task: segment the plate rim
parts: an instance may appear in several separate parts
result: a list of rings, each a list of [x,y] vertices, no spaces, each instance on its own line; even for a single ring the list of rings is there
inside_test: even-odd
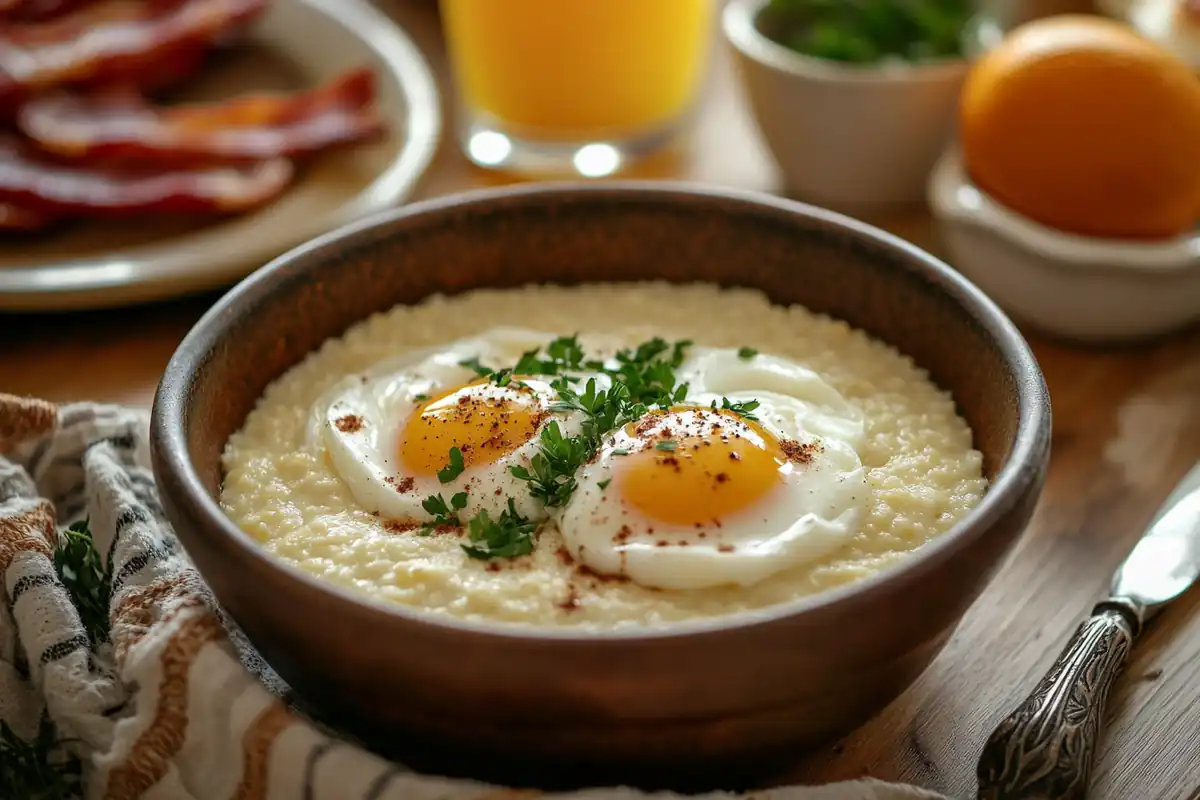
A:
[[[226,286],[244,278],[276,256],[323,233],[366,216],[395,207],[407,199],[432,162],[442,141],[443,127],[438,84],[425,56],[405,30],[367,0],[274,0],[278,3],[304,6],[338,24],[370,51],[398,81],[404,107],[404,132],[398,155],[364,187],[341,205],[292,228],[293,233],[269,238],[256,246],[239,238],[239,252],[199,253],[169,239],[145,253],[117,251],[39,265],[0,268],[0,312],[68,311],[123,307],[190,295]]]

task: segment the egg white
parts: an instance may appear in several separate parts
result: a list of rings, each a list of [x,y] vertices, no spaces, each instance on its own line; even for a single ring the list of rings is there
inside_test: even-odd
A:
[[[704,527],[671,525],[649,518],[623,500],[613,479],[620,466],[621,450],[635,451],[654,446],[652,430],[640,435],[626,428],[608,436],[597,458],[579,471],[577,490],[557,520],[569,553],[578,561],[601,574],[623,576],[647,587],[684,590],[723,585],[750,585],[785,570],[821,558],[853,539],[866,515],[869,497],[865,471],[858,453],[866,435],[863,414],[810,369],[765,354],[743,360],[734,350],[694,350],[676,376],[689,384],[688,403],[707,408],[714,400],[759,401],[754,413],[767,433],[813,447],[809,463],[780,465],[780,485],[750,507]],[[676,436],[701,435],[704,425],[682,431],[676,426]]]
[[[309,440],[312,446],[325,451],[335,473],[346,483],[357,502],[367,511],[392,520],[426,522],[433,518],[421,505],[431,495],[440,495],[448,503],[456,493],[467,492],[467,504],[456,513],[465,521],[485,510],[494,518],[507,510],[510,497],[517,512],[533,521],[547,518],[543,505],[531,496],[528,483],[513,477],[511,467],[528,467],[539,446],[537,434],[552,421],[556,421],[566,436],[578,433],[583,416],[576,412],[551,414],[528,441],[491,463],[470,465],[453,480],[442,484],[437,477],[408,473],[399,456],[399,437],[411,415],[419,413],[427,399],[476,380],[475,372],[461,363],[472,358],[497,369],[515,363],[522,353],[547,344],[552,335],[515,328],[501,328],[478,337],[414,353],[381,365],[364,375],[347,378],[312,406]],[[537,407],[546,411],[558,396],[546,380],[525,380],[533,391]],[[505,390],[489,385],[478,388],[495,395]],[[338,425],[347,418],[357,419],[357,426]]]

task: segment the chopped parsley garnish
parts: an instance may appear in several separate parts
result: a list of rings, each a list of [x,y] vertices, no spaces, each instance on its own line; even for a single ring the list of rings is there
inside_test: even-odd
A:
[[[472,370],[480,377],[486,378],[490,382],[500,386],[507,386],[512,382],[513,370],[509,369],[494,370],[480,363],[477,357],[458,362],[463,366]]]
[[[559,337],[552,341],[546,348],[547,354],[552,361],[562,369],[578,369],[583,361],[583,351],[579,344],[577,334],[569,337]]]
[[[486,366],[482,365],[477,357],[460,361],[459,365],[472,370],[480,377],[486,377],[490,378],[494,373],[492,369]]]
[[[582,392],[572,387],[568,376],[560,376],[551,384],[560,397],[549,408],[554,413],[581,411],[585,417],[579,434],[565,437],[555,421],[541,430],[539,451],[531,460],[530,468],[515,467],[510,470],[514,477],[529,482],[531,494],[549,507],[565,505],[577,487],[575,473],[594,456],[608,433],[645,415],[653,405],[666,409],[686,399],[688,385],[676,383],[675,369],[683,362],[690,340],[670,344],[658,337],[631,349],[623,349],[614,356],[616,366],[610,367],[599,362],[585,361],[575,336],[555,339],[547,348],[548,360],[538,360],[536,352],[524,354],[518,372],[524,367],[551,370],[586,368],[599,369],[611,379],[611,386],[605,390],[600,389],[595,378],[589,378]]]
[[[612,478],[598,482],[597,486],[601,491],[605,490],[611,482]]]
[[[484,560],[498,557],[511,558],[532,553],[537,524],[523,517],[516,511],[513,499],[509,497],[507,509],[496,520],[492,520],[487,511],[483,510],[468,523],[468,534],[473,545],[460,545],[469,557]]]
[[[459,492],[452,496],[449,505],[440,494],[427,497],[422,503],[422,508],[429,514],[434,517],[433,521],[423,526],[421,530],[422,535],[430,535],[436,527],[444,525],[459,527],[461,523],[458,518],[456,512],[466,507],[468,497],[467,492]]]
[[[507,509],[494,521],[485,509],[466,522],[465,526],[472,545],[462,545],[463,550],[471,557],[484,560],[497,557],[515,557],[532,552],[537,524],[523,517],[516,511],[513,499],[509,497]],[[452,496],[448,504],[442,495],[433,495],[422,501],[422,508],[434,518],[422,527],[419,534],[426,536],[432,534],[437,527],[445,525],[464,527],[456,513],[466,507],[468,496],[467,492],[459,492]]]
[[[530,375],[559,375],[568,371],[577,371],[584,369],[599,370],[603,365],[599,361],[585,361],[582,348],[579,344],[577,334],[567,337],[559,337],[550,342],[545,349],[545,358],[539,357],[540,347],[523,353],[513,369],[517,374]]]
[[[557,376],[569,371],[578,371],[582,369],[601,370],[604,366],[602,362],[589,360],[585,362],[583,350],[579,344],[577,334],[569,337],[559,337],[551,341],[545,348],[545,357],[541,357],[542,349],[538,348],[524,352],[512,368],[494,370],[480,363],[477,357],[461,361],[460,365],[473,370],[478,376],[486,378],[497,385],[506,386],[511,382],[514,375],[526,375]]]
[[[558,397],[548,408],[553,414],[579,412],[583,417],[578,434],[566,435],[558,421],[550,420],[538,434],[538,448],[527,467],[510,467],[512,476],[527,483],[531,495],[547,507],[565,506],[579,485],[575,474],[596,455],[607,435],[657,409],[667,410],[686,401],[689,386],[676,380],[676,371],[684,362],[691,340],[670,343],[658,336],[633,348],[622,349],[607,361],[587,359],[576,335],[555,338],[544,347],[523,352],[513,367],[495,370],[472,358],[460,363],[491,382],[507,387],[516,376],[547,376]],[[462,547],[471,558],[514,557],[532,552],[537,525],[519,515],[510,497],[507,510],[494,520],[485,510],[465,523],[472,544]],[[446,524],[461,525],[456,512],[466,506],[466,493],[459,493],[447,504],[439,494],[425,500],[423,507],[435,520],[423,530]],[[448,466],[437,473],[440,481],[448,484],[465,470],[461,450],[450,449]],[[723,397],[719,407],[753,421],[757,401],[735,402]],[[678,448],[678,441],[664,440],[654,445],[658,451],[673,452]],[[589,377],[581,390],[582,373],[598,373],[608,379],[606,389],[596,377]],[[750,347],[739,348],[738,358],[749,359],[758,353]],[[630,449],[616,447],[610,451],[613,456],[629,455]],[[610,484],[611,478],[597,484],[602,491]]]
[[[539,448],[532,458],[529,469],[522,467],[511,467],[510,472],[515,478],[528,482],[531,495],[545,504],[552,507],[565,505],[577,485],[575,473],[591,456],[595,450],[588,447],[587,439],[581,436],[565,437],[556,421],[551,421],[543,428],[539,437]]]
[[[723,397],[721,403],[720,410],[726,410],[736,414],[747,420],[757,421],[758,417],[752,413],[761,404],[756,400],[752,400],[744,402],[732,402],[727,398]],[[719,409],[715,400],[711,403],[711,408]]]
[[[665,408],[683,401],[687,394],[688,384],[676,385],[675,369],[682,364],[687,349],[692,343],[689,339],[670,344],[657,337],[639,345],[635,350],[622,350],[616,354],[617,368],[603,370],[614,380],[614,386],[618,383],[624,384],[631,403]]]
[[[430,400],[430,395],[422,393],[414,396],[414,400],[418,402],[424,402]]]
[[[465,470],[464,460],[461,450],[456,446],[450,448],[448,456],[449,460],[448,465],[436,473],[440,483],[446,484],[454,480]]]

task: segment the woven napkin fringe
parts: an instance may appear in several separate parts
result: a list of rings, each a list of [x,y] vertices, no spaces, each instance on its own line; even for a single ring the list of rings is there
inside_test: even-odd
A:
[[[542,794],[416,774],[326,732],[289,707],[281,695],[282,684],[227,621],[175,537],[159,503],[149,467],[145,411],[81,403],[63,407],[0,395],[0,451],[13,450],[0,458],[0,575],[6,603],[0,604],[0,720],[25,742],[33,739],[47,714],[61,743],[51,758],[80,760],[84,795],[89,798],[199,800],[304,798],[308,800],[515,800]],[[95,647],[53,562],[63,527],[84,518],[112,577],[108,640]],[[797,787],[756,792],[758,800],[935,800],[941,796],[911,787],[866,780],[815,787]],[[647,795],[630,789],[596,789],[544,797],[602,800],[633,800]]]

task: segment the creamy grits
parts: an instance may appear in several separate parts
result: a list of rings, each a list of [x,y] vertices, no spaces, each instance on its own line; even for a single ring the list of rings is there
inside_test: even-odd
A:
[[[376,599],[431,613],[488,622],[601,629],[661,625],[771,606],[862,579],[894,563],[946,531],[978,504],[986,489],[981,457],[953,403],[907,356],[840,321],[801,308],[771,305],[763,293],[751,290],[646,283],[476,291],[452,297],[435,297],[373,316],[328,342],[272,384],[225,449],[221,504],[228,515],[271,554],[319,578]],[[344,479],[355,464],[352,436],[361,425],[356,417],[329,418],[334,438],[314,435],[314,414],[339,387],[368,383],[368,375],[409,352],[422,352],[516,325],[554,336],[580,334],[580,342],[605,341],[632,348],[652,337],[692,341],[697,346],[768,354],[809,370],[846,409],[829,426],[860,420],[845,475],[857,475],[864,489],[844,497],[846,512],[835,519],[824,547],[788,550],[790,561],[764,571],[761,562],[725,573],[701,563],[657,561],[648,553],[642,579],[632,568],[620,580],[591,569],[583,545],[600,539],[564,535],[557,526],[584,518],[571,509],[542,523],[530,554],[512,558],[471,558],[465,533],[444,528],[430,534],[388,518],[385,501],[400,509],[403,498],[376,489],[383,483]],[[501,498],[507,467],[488,485]],[[593,481],[594,501],[612,479]]]

